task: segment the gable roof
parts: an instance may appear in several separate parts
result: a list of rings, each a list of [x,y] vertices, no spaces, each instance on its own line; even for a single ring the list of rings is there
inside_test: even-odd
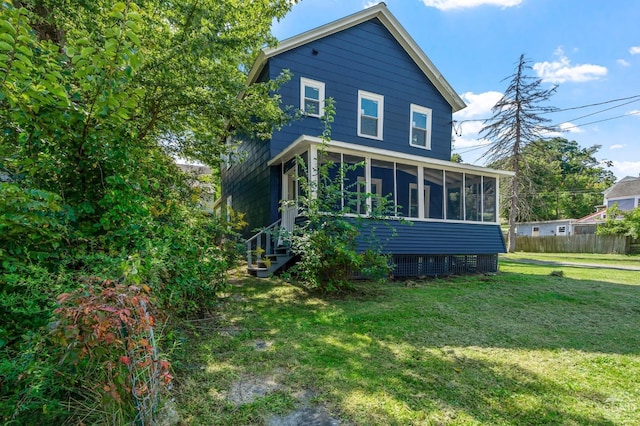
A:
[[[624,197],[633,196],[640,196],[640,177],[633,177],[627,176],[605,191],[605,198],[608,199]]]
[[[355,26],[372,19],[377,18],[393,36],[451,106],[454,113],[466,107],[466,105],[422,50],[394,16],[387,10],[386,3],[382,2],[374,6],[282,41],[275,47],[261,50],[249,74],[249,83],[255,82],[269,58],[311,42]]]
[[[600,223],[605,221],[606,219],[607,210],[606,209],[602,209],[576,220],[576,223],[581,224],[587,224]]]

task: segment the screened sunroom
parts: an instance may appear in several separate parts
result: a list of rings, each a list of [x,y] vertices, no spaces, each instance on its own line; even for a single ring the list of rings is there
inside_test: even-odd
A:
[[[349,214],[366,215],[376,212],[383,200],[387,208],[381,213],[391,218],[395,217],[416,221],[442,221],[496,224],[498,220],[498,195],[499,176],[511,174],[503,171],[433,159],[426,157],[404,154],[380,149],[333,141],[324,146],[318,138],[304,136],[271,161],[270,165],[282,165],[282,200],[295,201],[304,189],[297,181],[300,174],[316,184],[311,185],[312,191],[319,191],[322,196],[322,187],[328,183],[340,185],[341,199],[334,200],[332,210]],[[317,171],[322,169],[327,170],[321,178]],[[303,162],[298,162],[295,158],[301,158]]]
[[[510,176],[511,172],[458,163],[332,140],[325,145],[318,137],[302,136],[268,162],[281,178],[280,206],[284,200],[287,207],[280,209],[282,228],[293,228],[296,218],[304,214],[296,200],[303,196],[324,197],[326,185],[333,185],[332,197],[326,208],[332,212],[340,212],[346,216],[371,217],[361,223],[362,238],[358,242],[358,248],[364,251],[375,244],[377,249],[390,255],[395,267],[394,276],[414,276],[441,275],[474,272],[496,272],[498,264],[498,253],[505,252],[505,245],[498,221],[499,180],[500,176]],[[377,238],[370,238],[372,228]],[[327,172],[317,173],[324,168]]]

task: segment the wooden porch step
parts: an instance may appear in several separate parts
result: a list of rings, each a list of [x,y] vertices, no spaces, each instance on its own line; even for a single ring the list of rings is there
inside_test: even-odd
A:
[[[263,267],[251,267],[253,268],[248,268],[248,271],[250,274],[259,278],[266,278],[271,277],[272,273],[269,268]]]

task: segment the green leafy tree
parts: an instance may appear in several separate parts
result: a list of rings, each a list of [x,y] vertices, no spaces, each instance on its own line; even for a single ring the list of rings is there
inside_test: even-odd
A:
[[[598,226],[597,231],[597,235],[623,235],[630,236],[635,239],[640,238],[640,207],[629,211],[620,211],[617,204],[607,210],[607,219],[605,223]]]
[[[601,166],[600,161],[596,159],[595,155],[601,147],[597,145],[586,148],[581,148],[576,141],[572,141],[562,138],[554,138],[547,140],[538,140],[526,147],[524,151],[524,156],[530,168],[526,169],[529,174],[528,178],[534,185],[534,191],[530,194],[524,194],[524,198],[529,198],[528,203],[531,209],[531,217],[538,220],[552,220],[564,218],[579,218],[594,212],[594,206],[602,204],[602,192],[615,182],[615,177],[611,171]]]
[[[523,152],[526,146],[539,138],[542,134],[556,129],[546,125],[550,120],[541,116],[541,113],[553,111],[552,107],[540,105],[549,99],[557,88],[541,89],[542,80],[528,75],[527,71],[531,69],[530,62],[522,54],[517,63],[514,74],[509,77],[509,84],[503,96],[492,108],[493,116],[485,122],[481,135],[491,141],[492,145],[484,155],[492,163],[499,163],[516,174],[508,182],[506,190],[509,195],[508,212],[509,231],[508,236],[508,252],[515,252],[515,226],[522,206],[526,205],[521,195],[524,182],[522,169],[526,164]]]
[[[207,307],[225,280],[226,273],[233,264],[235,226],[200,210],[197,192],[174,164],[174,154],[216,166],[225,150],[224,140],[236,132],[265,136],[287,118],[273,93],[280,81],[247,85],[248,67],[261,47],[275,43],[270,33],[271,20],[283,17],[293,3],[288,0],[240,2],[235,0],[135,1],[79,0],[1,0],[0,5],[0,255],[0,374],[2,378],[0,420],[17,424],[64,423],[64,411],[48,416],[46,411],[75,395],[87,395],[59,386],[57,362],[43,337],[43,328],[56,306],[56,295],[77,289],[88,275],[116,282],[125,279],[133,261],[139,285],[146,285],[161,308],[179,315],[192,315]],[[83,389],[88,383],[75,383]]]
[[[103,199],[112,185],[117,192],[140,192],[138,186],[150,193],[160,182],[144,181],[150,175],[166,176],[167,170],[154,171],[160,157],[170,154],[198,160],[216,166],[225,147],[224,140],[233,131],[265,136],[286,118],[279,107],[278,98],[268,95],[276,86],[271,82],[246,86],[246,72],[258,49],[275,41],[268,33],[272,19],[282,17],[291,5],[288,1],[249,2],[198,0],[170,3],[158,0],[140,3],[101,1],[84,2],[24,0],[13,8],[8,5],[3,12],[7,17],[0,61],[3,100],[0,113],[5,124],[2,139],[3,168],[12,176],[24,176],[30,185],[59,194],[73,207],[76,219],[96,222],[114,198]],[[137,206],[149,205],[140,199]],[[103,227],[112,225],[106,220]]]
[[[517,221],[534,220],[554,220],[564,218],[579,218],[594,212],[594,206],[601,204],[603,191],[615,182],[615,176],[594,157],[601,147],[597,145],[582,149],[576,141],[571,141],[558,137],[549,139],[539,139],[529,144],[523,149],[521,159],[520,199],[522,204],[518,210]],[[491,166],[499,168],[506,167],[510,160],[494,162]],[[508,209],[504,207],[503,214],[508,214]],[[502,206],[508,206],[508,202],[504,202]]]

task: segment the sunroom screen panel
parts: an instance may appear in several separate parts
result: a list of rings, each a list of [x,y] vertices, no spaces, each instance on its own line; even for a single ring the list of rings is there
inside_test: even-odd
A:
[[[395,200],[395,193],[394,189],[395,185],[394,176],[394,163],[386,161],[371,159],[371,193],[373,194],[372,205],[375,214],[394,214],[393,207]]]
[[[411,217],[415,218],[419,217],[418,177],[418,167],[399,163],[396,166],[396,179],[397,201],[397,215],[403,217]]]
[[[483,211],[482,220],[485,222],[497,222],[496,213],[497,209],[496,207],[497,203],[496,194],[497,187],[496,186],[496,178],[484,176],[483,181]]]
[[[318,154],[318,162],[319,166],[318,177],[318,195],[322,201],[325,209],[329,211],[334,211],[338,212],[342,210],[342,190],[341,167],[341,153],[325,152]]]
[[[424,209],[426,218],[439,219],[444,219],[443,206],[443,170],[424,168],[424,181],[425,201],[425,205]]]
[[[348,213],[366,214],[366,201],[365,162],[365,157],[349,155],[345,154],[343,157],[345,178],[344,176],[344,211]]]
[[[446,209],[446,218],[449,220],[463,220],[463,196],[464,194],[462,189],[463,183],[463,174],[458,172],[445,171],[446,187],[446,196],[447,200]]]
[[[481,221],[482,201],[482,180],[481,176],[466,174],[465,177],[465,220],[470,221]]]

